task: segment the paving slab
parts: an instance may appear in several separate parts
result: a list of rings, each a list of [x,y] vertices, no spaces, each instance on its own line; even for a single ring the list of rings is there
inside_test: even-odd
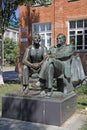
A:
[[[73,116],[69,118],[63,125],[59,127],[59,126],[48,125],[37,123],[28,122],[16,120],[4,118],[0,118],[0,130],[79,130],[87,119],[87,115],[83,114],[75,113],[72,115]]]

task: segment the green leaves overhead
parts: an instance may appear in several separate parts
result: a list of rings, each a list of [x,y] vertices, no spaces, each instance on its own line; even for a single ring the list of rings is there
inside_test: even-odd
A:
[[[32,5],[36,3],[40,4],[41,5],[45,5],[46,2],[50,0],[0,0],[0,27],[2,30],[2,34],[7,26],[8,27],[10,19],[16,19],[15,11],[18,7],[18,5]]]

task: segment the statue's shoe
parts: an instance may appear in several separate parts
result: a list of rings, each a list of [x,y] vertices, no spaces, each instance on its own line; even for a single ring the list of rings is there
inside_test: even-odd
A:
[[[40,96],[45,97],[46,95],[45,89],[44,91],[43,89],[40,93]]]
[[[53,93],[53,88],[49,88],[45,90],[46,94],[46,96],[51,97]]]
[[[36,86],[39,87],[44,87],[45,85],[45,84],[40,82],[39,80],[37,83],[36,81]]]
[[[27,86],[23,92],[23,95],[25,95],[29,93],[29,88]]]

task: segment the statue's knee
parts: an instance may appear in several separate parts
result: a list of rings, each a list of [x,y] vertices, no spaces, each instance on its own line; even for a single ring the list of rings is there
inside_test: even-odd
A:
[[[55,68],[54,67],[53,64],[50,64],[49,67],[51,69]]]
[[[24,65],[22,71],[28,71],[29,67],[28,69],[28,66]]]

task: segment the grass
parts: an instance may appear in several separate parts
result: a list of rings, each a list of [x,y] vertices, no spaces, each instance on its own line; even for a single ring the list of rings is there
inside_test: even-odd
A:
[[[0,112],[2,109],[2,95],[3,97],[6,93],[13,92],[14,92],[20,89],[20,84],[19,83],[14,81],[15,82],[7,82],[3,85],[0,85]]]
[[[86,109],[84,108],[87,108],[87,85],[83,85],[75,89],[75,91],[77,94],[77,111],[81,111]],[[87,122],[84,122],[84,124],[80,130],[87,130]],[[85,115],[87,113],[86,111]]]
[[[77,110],[79,110],[79,111],[86,108],[87,106],[87,85],[83,85],[77,88],[75,88],[75,91],[77,95]]]

